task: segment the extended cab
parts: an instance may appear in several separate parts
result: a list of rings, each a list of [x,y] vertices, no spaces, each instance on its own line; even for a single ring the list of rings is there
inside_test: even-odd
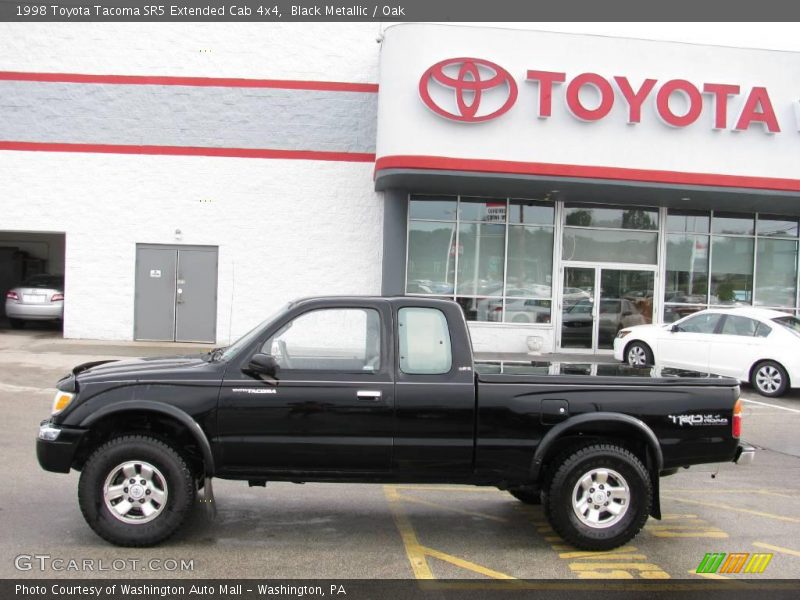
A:
[[[694,464],[752,460],[754,449],[740,443],[741,417],[738,382],[719,377],[652,377],[650,372],[615,365],[611,375],[552,374],[552,369],[532,367],[519,374],[476,372],[467,326],[459,305],[450,301],[410,297],[388,298],[310,298],[293,302],[230,346],[203,355],[86,363],[58,381],[52,416],[41,424],[36,449],[41,467],[56,472],[80,471],[79,504],[88,524],[103,538],[118,545],[143,546],[161,542],[180,527],[200,492],[212,503],[211,477],[241,480],[260,486],[268,481],[391,482],[434,482],[496,486],[529,503],[543,502],[552,527],[567,541],[580,548],[601,550],[617,547],[634,537],[650,516],[660,518],[659,477]],[[485,371],[502,370],[487,364]]]

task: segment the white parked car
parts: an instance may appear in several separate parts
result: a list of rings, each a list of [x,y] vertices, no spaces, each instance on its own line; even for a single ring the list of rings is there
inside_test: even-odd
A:
[[[800,387],[800,318],[779,311],[747,307],[728,309],[710,309],[697,312],[668,325],[642,325],[623,328],[614,340],[614,357],[633,366],[655,365],[706,372],[737,378],[743,382],[750,382],[761,395],[772,397],[780,396],[791,387]]]

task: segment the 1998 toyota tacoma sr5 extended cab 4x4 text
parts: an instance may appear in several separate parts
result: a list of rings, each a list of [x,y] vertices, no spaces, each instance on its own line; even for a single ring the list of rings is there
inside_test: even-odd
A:
[[[180,528],[200,491],[212,502],[211,477],[242,480],[261,486],[267,481],[318,482],[433,482],[498,486],[524,502],[542,503],[553,528],[569,543],[584,549],[612,549],[632,539],[650,516],[660,519],[659,478],[687,465],[752,460],[754,448],[739,443],[741,416],[738,382],[717,377],[650,377],[650,372],[615,366],[639,376],[547,374],[476,373],[467,326],[461,309],[455,302],[411,297],[385,298],[306,298],[292,303],[228,347],[198,356],[111,361],[80,365],[59,381],[52,416],[41,424],[37,442],[37,456],[43,469],[56,472],[80,471],[79,504],[88,524],[103,538],[118,545],[143,546],[160,543]]]

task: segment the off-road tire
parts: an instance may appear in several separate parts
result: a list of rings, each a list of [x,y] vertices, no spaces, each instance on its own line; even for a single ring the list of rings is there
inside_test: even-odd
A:
[[[128,435],[115,438],[97,448],[85,463],[80,478],[78,490],[80,508],[87,523],[103,539],[118,546],[137,547],[153,546],[166,540],[181,527],[194,504],[196,489],[194,477],[185,460],[176,450],[162,440],[144,435]],[[127,461],[144,461],[156,467],[164,477],[167,493],[164,509],[152,520],[141,523],[125,523],[111,513],[104,499],[104,487],[106,480],[116,467]]]
[[[577,548],[588,550],[609,550],[623,545],[629,541],[641,530],[648,518],[651,508],[653,493],[653,486],[647,470],[640,460],[628,450],[611,444],[593,444],[577,450],[557,466],[544,498],[546,503],[545,514],[554,530],[566,541]],[[573,494],[586,474],[603,469],[611,469],[623,477],[629,490],[627,508],[617,522],[607,526],[590,526],[581,521],[573,506]]]

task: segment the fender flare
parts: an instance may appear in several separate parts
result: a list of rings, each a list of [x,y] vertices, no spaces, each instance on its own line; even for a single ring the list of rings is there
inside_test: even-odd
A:
[[[144,400],[128,400],[106,406],[88,416],[81,422],[80,426],[88,429],[95,423],[104,418],[118,413],[132,411],[141,411],[159,413],[174,418],[188,429],[200,448],[203,457],[205,477],[210,478],[214,476],[215,466],[211,445],[205,433],[198,423],[188,414],[177,407],[159,402]]]
[[[586,424],[594,424],[600,422],[609,422],[628,425],[637,430],[643,437],[655,461],[654,472],[656,481],[663,465],[663,454],[657,437],[650,427],[639,419],[625,414],[608,412],[593,412],[577,415],[566,420],[551,428],[542,439],[535,451],[530,472],[531,477],[534,481],[538,480],[542,469],[544,458],[554,443],[563,435]]]

